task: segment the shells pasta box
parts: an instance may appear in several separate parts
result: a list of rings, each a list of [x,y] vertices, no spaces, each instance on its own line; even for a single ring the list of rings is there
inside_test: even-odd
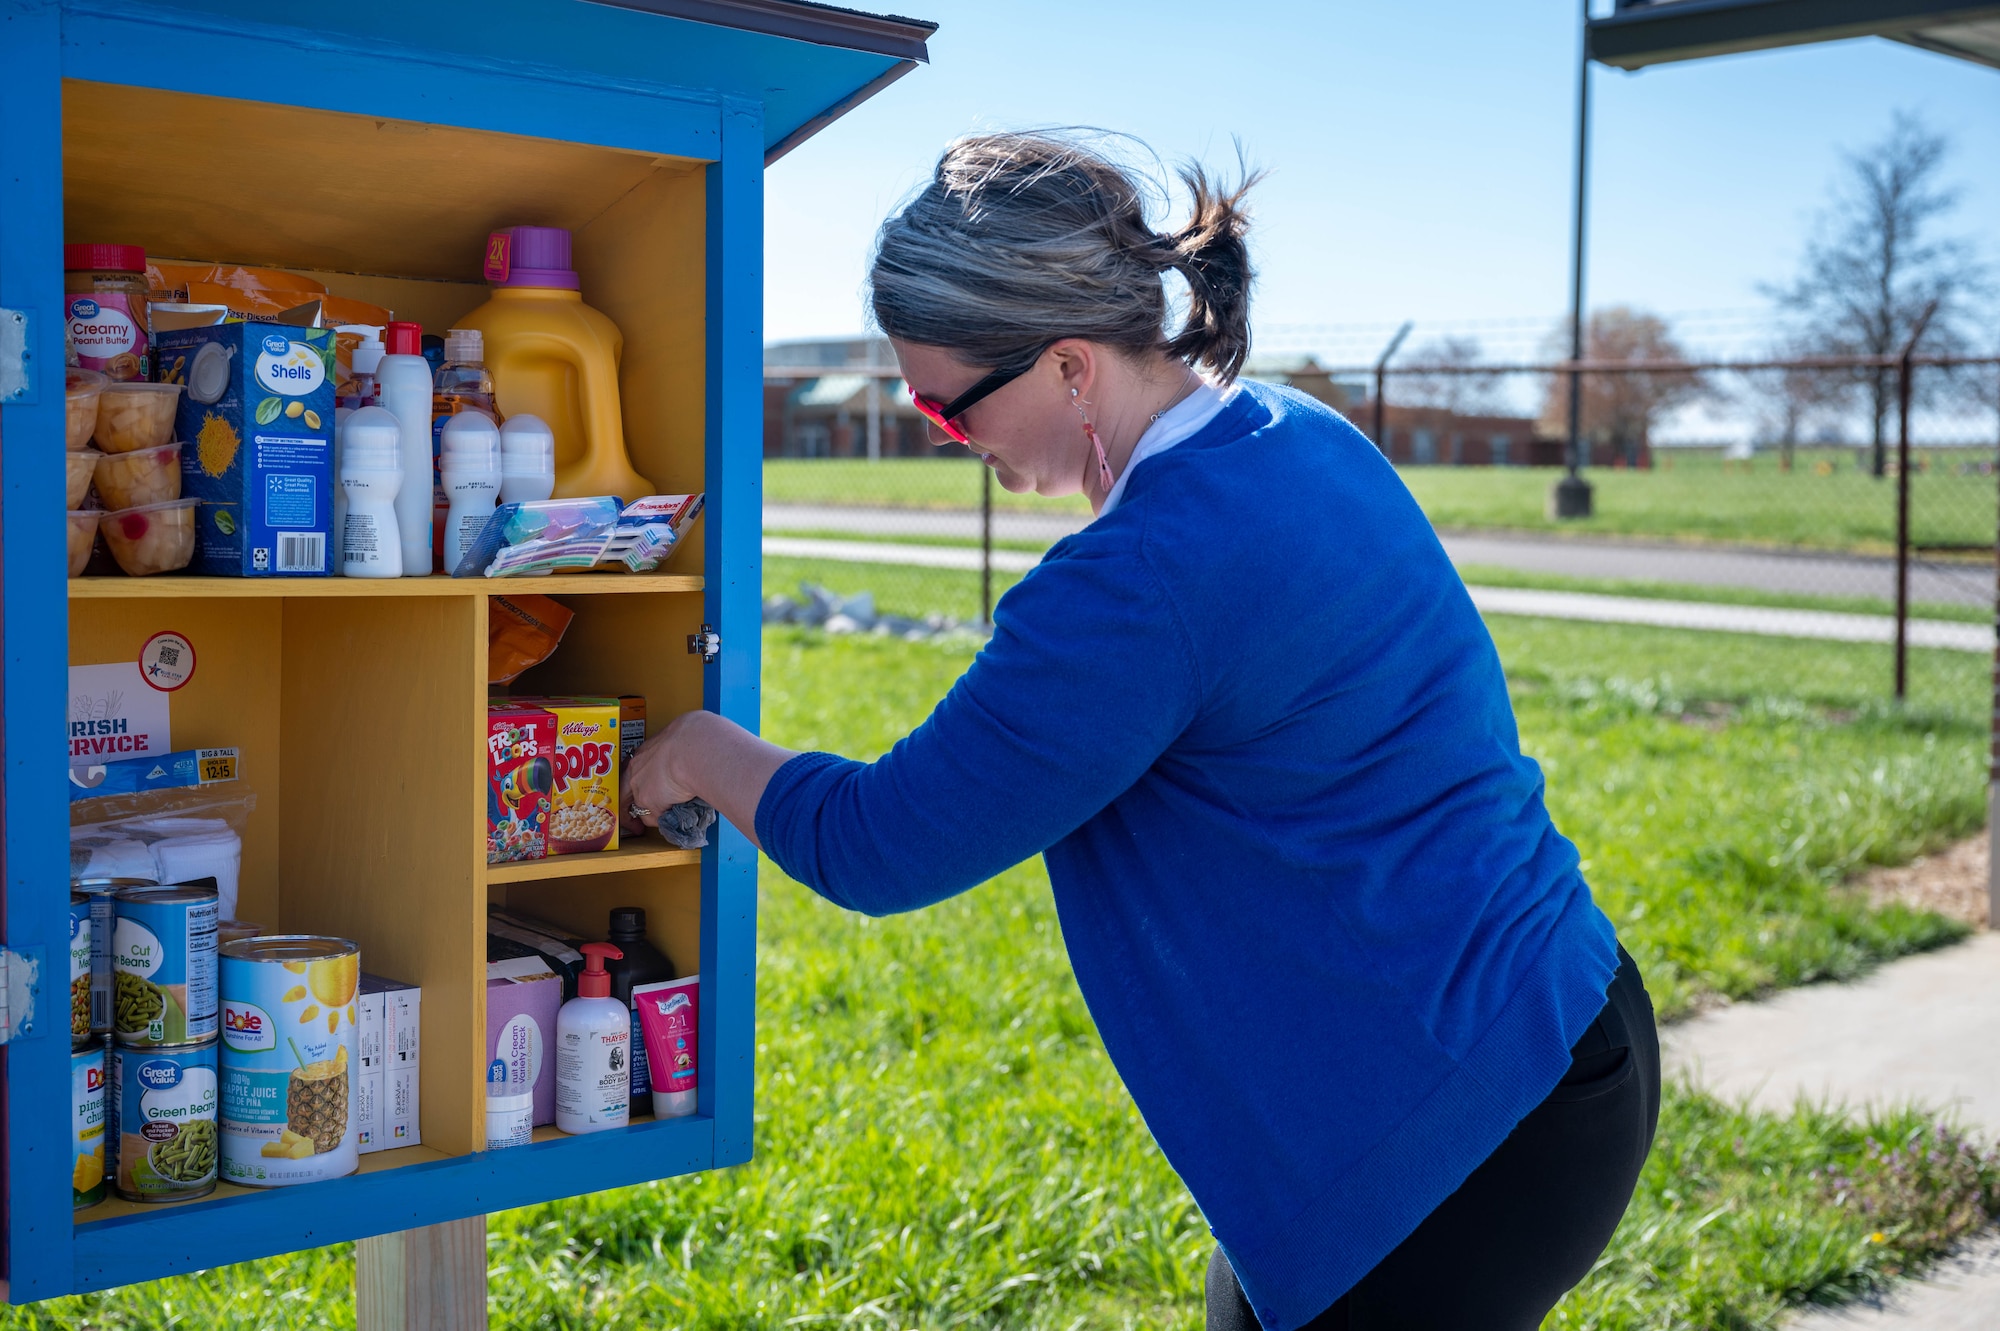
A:
[[[227,323],[217,326],[162,331],[157,338],[161,381],[184,384],[177,417],[183,496],[199,500],[192,572],[252,577],[329,575],[328,544],[332,513],[332,435],[334,423],[334,331],[263,323]]]

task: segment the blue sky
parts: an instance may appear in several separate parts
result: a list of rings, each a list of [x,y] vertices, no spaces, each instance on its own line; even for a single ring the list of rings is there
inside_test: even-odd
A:
[[[945,141],[972,130],[1084,123],[1134,133],[1170,162],[1193,154],[1218,167],[1234,162],[1233,135],[1270,175],[1255,194],[1259,345],[1328,347],[1357,354],[1401,318],[1418,320],[1418,340],[1452,329],[1478,331],[1493,350],[1529,349],[1565,305],[1575,87],[1576,6],[1568,0],[1376,0],[1372,3],[1054,3],[1050,0],[898,0],[941,26],[923,66],[777,164],[768,175],[767,334],[773,339],[857,331],[865,261],[874,226],[927,172]],[[1671,314],[1733,313],[1681,320],[1684,334],[1718,347],[1756,327],[1760,283],[1788,276],[1843,152],[1881,136],[1896,109],[1914,110],[1957,142],[1950,172],[1965,194],[1954,228],[2000,257],[2000,72],[1881,41],[1864,40],[1656,68],[1639,74],[1596,70],[1590,303],[1631,303]]]

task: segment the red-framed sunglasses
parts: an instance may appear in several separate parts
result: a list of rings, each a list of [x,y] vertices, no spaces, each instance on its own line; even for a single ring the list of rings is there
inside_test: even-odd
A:
[[[950,402],[942,404],[917,392],[914,387],[909,388],[912,402],[925,417],[951,440],[961,444],[970,444],[969,435],[954,422],[978,402],[1028,372],[1039,360],[1045,346],[1019,368],[994,370]]]

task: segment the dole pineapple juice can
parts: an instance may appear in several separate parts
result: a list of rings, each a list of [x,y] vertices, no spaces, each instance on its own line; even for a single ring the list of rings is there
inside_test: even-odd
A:
[[[275,1187],[345,1176],[358,1168],[359,1120],[355,1100],[359,1074],[356,1017],[360,968],[357,945],[341,938],[278,935],[234,940],[221,948],[221,1176],[228,1182],[250,1186]]]
[[[86,1209],[103,1201],[107,1192],[106,1161],[106,1051],[101,1040],[72,1052],[72,1111],[73,1209]]]

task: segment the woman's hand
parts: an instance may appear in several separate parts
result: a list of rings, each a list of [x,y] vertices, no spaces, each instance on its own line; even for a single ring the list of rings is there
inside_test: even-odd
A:
[[[657,826],[659,814],[675,805],[700,797],[755,844],[755,813],[769,779],[795,753],[765,741],[715,713],[698,710],[682,714],[642,745],[621,775],[621,826],[636,836]],[[634,807],[644,816],[634,818]]]
[[[678,718],[646,741],[634,754],[621,775],[620,821],[622,830],[635,836],[657,826],[658,815],[666,809],[696,797],[697,792],[674,775],[672,757],[674,749],[683,743],[689,719],[701,713],[690,713]]]

